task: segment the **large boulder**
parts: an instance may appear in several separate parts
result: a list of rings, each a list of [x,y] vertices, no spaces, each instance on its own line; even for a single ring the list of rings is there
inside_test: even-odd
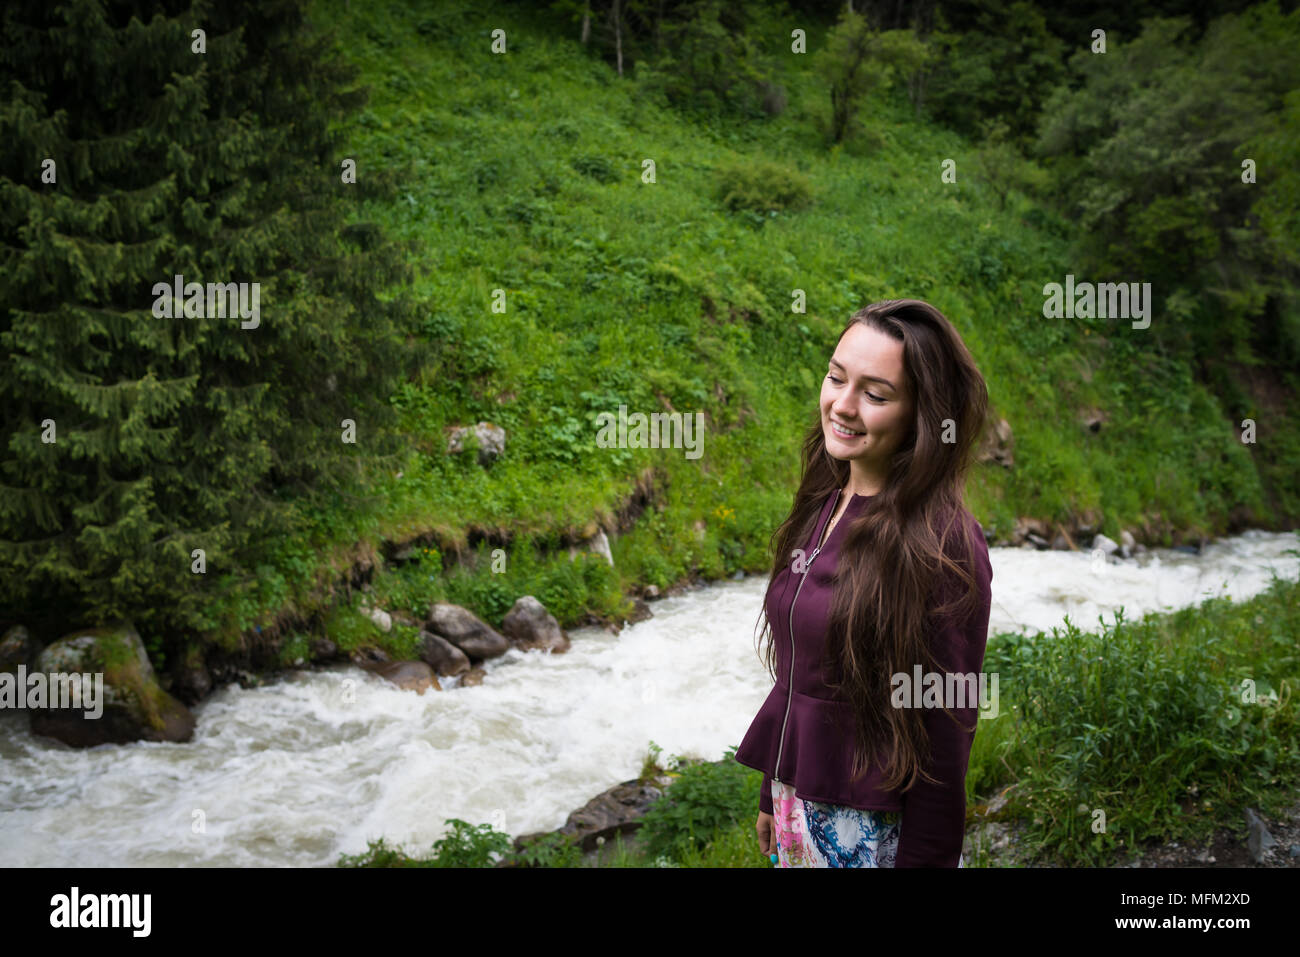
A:
[[[510,641],[464,607],[448,603],[434,603],[430,610],[427,630],[444,638],[470,658],[481,659],[493,658],[503,654],[510,648]]]
[[[524,650],[540,649],[553,653],[565,653],[570,647],[570,640],[556,620],[534,596],[526,595],[518,599],[503,619],[502,630],[514,645]]]
[[[986,425],[976,457],[977,462],[993,462],[1010,469],[1014,464],[1014,438],[1011,426],[1004,417],[994,420],[991,416],[986,420]]]
[[[404,661],[380,662],[364,665],[363,669],[387,680],[403,690],[412,690],[421,695],[431,688],[438,691],[442,690],[431,668],[422,661]]]
[[[374,608],[363,602],[358,605],[358,612],[368,618],[377,628],[386,633],[391,631],[393,622],[392,617],[387,611],[378,608]]]
[[[477,448],[477,460],[480,466],[488,466],[503,454],[506,442],[506,431],[498,426],[484,421],[471,426],[449,427],[447,431],[448,437],[448,454],[458,454],[470,447]]]
[[[1108,557],[1119,551],[1120,547],[1117,543],[1103,534],[1097,534],[1094,538],[1091,546],[1094,550],[1099,549]]]
[[[580,549],[592,552],[603,557],[612,568],[614,563],[608,537],[603,529],[597,527],[596,531],[577,545],[569,547],[568,552],[570,560],[575,560]]]
[[[584,852],[591,852],[617,834],[630,834],[641,827],[641,819],[649,808],[663,796],[672,779],[665,777],[643,781],[634,779],[615,785],[590,800],[581,808],[571,813],[562,827],[555,832],[580,844]],[[519,851],[545,836],[548,832],[535,832],[517,837],[514,842],[515,851]]]
[[[36,669],[48,675],[71,674],[102,674],[102,712],[97,718],[89,708],[40,708],[31,710],[31,732],[52,737],[77,748],[109,743],[125,743],[138,740],[183,742],[192,738],[196,719],[183,704],[160,687],[141,638],[130,623],[74,631],[47,646],[37,658]],[[88,682],[83,682],[82,688],[89,692]]]
[[[638,596],[632,596],[630,600],[631,610],[626,619],[629,625],[653,618],[654,615],[647,602],[647,601]]]
[[[419,636],[419,658],[430,666],[437,675],[452,676],[463,674],[471,669],[471,663],[467,655],[459,648],[443,637],[428,631],[420,631]]]
[[[321,637],[316,639],[311,643],[310,650],[311,656],[314,661],[329,661],[340,657],[340,650],[337,644],[330,639]]]
[[[1047,547],[1047,538],[1049,531],[1047,524],[1039,519],[1021,516],[1017,518],[1011,534],[1011,544],[1020,545],[1027,542],[1036,545],[1041,541],[1043,549]]]

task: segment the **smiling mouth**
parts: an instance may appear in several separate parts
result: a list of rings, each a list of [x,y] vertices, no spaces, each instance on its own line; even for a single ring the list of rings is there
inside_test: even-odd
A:
[[[855,432],[845,429],[837,423],[832,422],[832,431],[839,436],[843,438],[851,438],[860,437],[866,433],[860,432]]]

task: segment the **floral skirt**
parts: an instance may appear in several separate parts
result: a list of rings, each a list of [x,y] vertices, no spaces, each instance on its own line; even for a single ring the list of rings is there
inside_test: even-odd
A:
[[[901,830],[901,812],[875,811],[805,800],[796,797],[793,785],[773,781],[771,786],[779,867],[894,867]],[[964,866],[959,858],[958,867]]]

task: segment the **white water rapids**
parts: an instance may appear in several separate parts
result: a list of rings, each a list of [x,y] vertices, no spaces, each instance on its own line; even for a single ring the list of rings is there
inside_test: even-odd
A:
[[[352,667],[297,673],[259,688],[224,687],[194,708],[198,728],[189,743],[138,743],[79,750],[30,734],[26,713],[0,711],[0,866],[328,866],[381,836],[421,857],[448,829],[446,818],[489,824],[512,835],[561,827],[569,813],[603,790],[637,775],[652,739],[668,754],[689,754],[716,760],[741,738],[772,686],[753,641],[766,578],[751,575],[650,604],[655,616],[613,635],[595,627],[572,630],[572,650],[562,655],[515,651],[488,662],[482,686],[458,688],[455,679],[442,679],[444,690],[417,696]],[[1088,553],[991,548],[994,578],[990,631],[1049,630],[1066,616],[1088,631],[1122,605],[1129,621],[1150,610],[1173,610],[1216,595],[1245,600],[1268,586],[1270,569],[1292,581],[1300,575],[1297,534],[1251,531],[1207,546],[1200,556],[1158,549],[1121,564],[1096,565]]]

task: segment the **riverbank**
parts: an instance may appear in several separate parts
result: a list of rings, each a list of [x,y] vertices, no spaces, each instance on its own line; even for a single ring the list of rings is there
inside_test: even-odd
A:
[[[697,567],[684,576],[662,584],[625,571],[623,557],[642,551],[646,533],[654,534],[659,522],[638,528],[637,517],[663,506],[648,476],[608,528],[593,522],[585,537],[562,539],[550,554],[538,555],[529,548],[519,552],[504,540],[500,566],[487,549],[496,539],[482,539],[474,550],[428,537],[384,550],[387,557],[371,556],[341,579],[337,602],[320,608],[313,616],[284,618],[243,637],[235,647],[215,644],[193,649],[160,675],[160,684],[187,705],[194,705],[221,686],[236,681],[245,687],[304,666],[327,665],[347,658],[359,664],[415,659],[428,609],[438,603],[454,603],[498,630],[510,603],[525,595],[558,595],[545,606],[562,630],[595,625],[615,633],[650,614],[645,602],[677,595],[723,580],[733,580],[770,571],[765,565],[728,569]],[[983,528],[989,547],[1016,547],[1030,551],[1087,551],[1096,567],[1128,560],[1163,546],[1196,556],[1212,541],[1196,530],[1172,529],[1158,520],[1119,530],[1115,540],[1101,533],[1098,513],[1085,512],[1069,520],[1053,522],[1021,515],[1007,529]],[[690,532],[693,542],[707,545],[711,532],[707,522],[696,521]]]
[[[351,663],[299,668],[262,682],[225,685],[196,706],[193,740],[73,749],[29,732],[26,714],[0,712],[0,758],[9,772],[0,783],[0,840],[14,866],[330,866],[383,835],[415,856],[426,856],[454,818],[491,824],[506,838],[554,830],[595,795],[642,773],[651,741],[716,769],[768,692],[771,680],[755,651],[755,627],[764,579],[754,575],[648,603],[654,616],[616,634],[596,627],[576,631],[565,654],[515,650],[485,663],[483,686],[407,692]],[[1228,591],[1233,609],[1264,592],[1272,574],[1300,578],[1294,537],[1253,532],[1206,546],[1200,556],[1167,550],[1095,567],[1088,552],[995,548],[991,647],[986,669],[1002,671],[1002,716],[980,722],[969,774],[971,807],[1022,778],[1050,797],[1066,786],[1081,788],[1090,809],[1104,809],[1111,832],[1128,841],[1128,820],[1183,802],[1190,822],[1204,818],[1236,824],[1233,805],[1249,783],[1239,769],[1269,769],[1268,757],[1231,740],[1233,715],[1206,727],[1191,718],[1203,704],[1167,694],[1161,684],[1209,675],[1215,682],[1253,677],[1259,699],[1285,696],[1281,679],[1294,672],[1296,623],[1287,609],[1257,604],[1260,621],[1217,620],[1217,603],[1201,609],[1198,596]],[[1158,725],[1184,729],[1190,740],[1133,737],[1121,715],[1106,715],[1095,693],[1078,719],[1109,731],[1095,746],[1109,760],[1095,769],[1074,754],[1049,764],[1033,758],[1056,751],[1055,742],[1089,735],[1066,714],[1007,721],[1031,679],[1057,700],[1080,697],[1064,679],[1087,674],[1111,703],[1142,702]],[[735,815],[727,838],[694,851],[721,866],[750,866],[759,776],[737,766],[738,775],[693,780],[704,815]],[[1086,645],[1050,628],[1065,618],[1085,623],[1122,606],[1130,620],[1163,608],[1167,633],[1138,631],[1127,620],[1104,665],[1086,663]],[[1129,748],[1147,762],[1159,757],[1188,794],[1161,794],[1142,787],[1148,769],[1113,759],[1113,751]],[[1051,827],[1065,808],[1048,804],[1040,838],[1022,837],[1019,844],[1068,845]],[[1261,714],[1250,714],[1251,734],[1282,758],[1277,719],[1256,730]],[[1192,642],[1233,665],[1174,660],[1172,649]],[[1031,655],[1023,665],[1021,644],[1069,654],[1059,668]],[[206,832],[190,828],[197,811],[206,814]],[[1207,767],[1203,759],[1224,756],[1225,767]],[[1052,730],[1035,740],[1031,732],[1044,722]],[[1225,794],[1207,792],[1206,781],[1224,785]],[[1026,631],[1026,641],[1008,640],[1009,631]],[[1248,795],[1241,803],[1272,813]],[[1018,805],[1004,811],[1014,819],[1027,809]],[[1200,630],[1177,618],[1182,607]],[[1116,798],[1117,780],[1132,797]],[[690,859],[685,845],[669,857]],[[1244,641],[1244,657],[1228,651]],[[1140,672],[1159,663],[1155,677]]]
[[[1136,853],[1101,866],[1155,869],[1187,867],[1200,868],[1300,868],[1300,800],[1271,815],[1244,809],[1236,826],[1225,820],[1206,838],[1153,842]],[[968,830],[962,852],[968,867],[1054,867],[1061,866],[1024,850],[1026,826],[1022,820],[999,821],[987,816],[983,805],[969,809]],[[542,866],[627,867],[685,866],[662,857],[652,860],[638,834],[637,819],[629,815],[607,836],[596,837],[594,847]],[[437,866],[429,859],[408,856],[377,841],[367,853],[348,859],[346,866],[376,866],[399,867]],[[618,784],[575,811],[567,824],[589,817],[591,808],[617,804],[621,795],[631,789],[666,786],[672,778],[662,777],[645,782],[638,780]],[[553,846],[572,834],[561,829],[545,837],[554,837]],[[521,866],[517,861],[505,860],[495,866]],[[514,850],[524,850],[526,842],[515,841]],[[757,838],[751,827],[749,838],[757,848]],[[761,860],[746,866],[767,866]],[[738,830],[732,840],[744,837]],[[988,804],[996,806],[996,795]]]
[[[1243,603],[1211,598],[1196,607],[1125,623],[1120,615],[1097,632],[1083,633],[1070,624],[1035,642],[1007,632],[991,638],[985,668],[1002,674],[1002,714],[978,728],[968,774],[968,866],[1295,867],[1300,850],[1300,819],[1294,783],[1300,773],[1300,710],[1295,693],[1300,666],[1300,582],[1278,580],[1266,591]],[[510,865],[535,841],[575,845],[570,856],[551,850],[551,866],[765,866],[753,832],[760,774],[728,760],[661,764],[652,752],[640,777],[604,792],[573,813],[558,831],[517,837],[496,866]],[[424,865],[381,844],[350,861]],[[681,833],[682,820],[709,820],[711,815],[728,823],[705,836]],[[682,850],[664,855],[665,845]]]

